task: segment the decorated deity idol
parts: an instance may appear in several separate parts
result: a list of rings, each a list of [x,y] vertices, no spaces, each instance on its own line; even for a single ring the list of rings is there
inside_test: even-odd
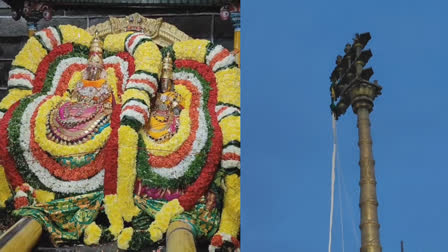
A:
[[[162,75],[160,84],[161,88],[156,97],[155,106],[152,112],[148,126],[148,134],[152,140],[158,143],[163,143],[175,135],[179,127],[179,117],[183,108],[182,103],[182,98],[179,94],[175,92],[172,78],[173,64],[169,52],[165,58],[164,57],[163,64]]]
[[[89,59],[87,67],[82,73],[82,80],[77,83],[72,93],[70,101],[61,101],[60,105],[53,109],[47,124],[47,138],[61,144],[70,145],[81,144],[93,139],[95,135],[99,133],[110,125],[110,118],[112,111],[112,92],[110,87],[106,81],[107,76],[103,65],[102,52],[102,41],[96,36],[91,42]],[[72,167],[79,167],[93,160],[100,149],[88,155],[81,153],[67,157],[61,157],[56,160]]]

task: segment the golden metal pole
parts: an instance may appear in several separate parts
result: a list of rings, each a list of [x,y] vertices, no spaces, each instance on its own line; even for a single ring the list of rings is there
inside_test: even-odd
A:
[[[170,224],[167,231],[167,252],[196,252],[195,241],[191,230],[191,226],[185,222],[177,221]]]
[[[376,184],[374,162],[372,150],[372,144],[369,115],[373,107],[373,100],[377,94],[374,88],[362,84],[355,87],[351,92],[352,100],[352,105],[353,111],[358,115],[358,125],[360,156],[360,161],[359,163],[361,172],[360,179],[360,198],[361,220],[360,228],[361,230],[361,252],[381,252],[382,248],[380,243],[378,215],[377,210],[378,204],[376,190]]]
[[[236,61],[239,67],[240,67],[240,29],[238,28],[239,29],[235,29],[234,34],[234,50],[236,53]]]
[[[28,35],[30,38],[34,36],[37,30],[37,23],[33,21],[29,21],[27,22],[28,30]]]
[[[0,237],[0,252],[22,252],[31,251],[37,244],[42,233],[42,227],[39,222],[30,217],[24,217],[15,224],[6,232]]]
[[[236,59],[236,62],[240,68],[240,26],[240,14],[239,5],[238,7],[234,6],[235,10],[230,12],[230,16],[233,24],[234,30],[234,51]]]

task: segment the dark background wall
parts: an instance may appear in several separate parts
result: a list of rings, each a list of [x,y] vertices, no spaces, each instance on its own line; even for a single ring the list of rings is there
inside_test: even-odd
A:
[[[219,15],[219,7],[198,8],[186,7],[179,8],[125,7],[109,7],[108,6],[90,6],[86,7],[80,6],[59,8],[55,10],[52,20],[48,21],[42,20],[38,22],[38,30],[42,29],[48,26],[56,26],[62,24],[71,24],[83,28],[107,21],[109,16],[125,16],[137,12],[146,17],[151,18],[157,18],[162,17],[165,22],[175,25],[181,30],[193,38],[207,39],[216,44],[220,44],[232,51],[233,47],[233,27],[230,20],[222,21]],[[28,34],[26,22],[22,17],[19,21],[14,21],[11,17],[11,10],[6,3],[0,1],[0,99],[4,97],[7,93],[7,85],[8,73],[11,66],[11,62],[24,45],[28,38]]]

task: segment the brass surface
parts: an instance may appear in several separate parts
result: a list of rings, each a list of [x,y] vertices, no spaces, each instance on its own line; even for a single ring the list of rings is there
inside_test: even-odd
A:
[[[93,35],[98,32],[99,36],[103,38],[109,34],[119,33],[132,30],[142,32],[149,37],[158,45],[162,47],[169,46],[175,42],[193,39],[173,25],[163,22],[162,18],[154,19],[146,18],[136,12],[134,14],[121,18],[110,17],[108,21],[92,26],[87,29],[88,32]]]
[[[361,172],[360,181],[360,198],[361,220],[360,228],[361,230],[361,252],[381,252],[382,248],[380,243],[378,215],[377,210],[378,204],[376,190],[375,170],[372,149],[372,144],[369,115],[373,107],[373,100],[377,95],[373,88],[370,88],[361,84],[356,86],[351,93],[353,103],[352,104],[353,109],[357,116],[359,139],[358,145],[360,149],[360,168]]]
[[[189,224],[179,221],[171,223],[167,231],[167,242],[166,246],[167,252],[196,252],[195,241],[191,230],[191,226]]]
[[[0,252],[22,252],[31,251],[35,246],[37,244],[42,233],[42,228],[40,224],[35,220],[29,217],[25,217],[21,219],[3,234],[0,238]]]
[[[239,68],[240,66],[240,30],[235,30],[234,33],[234,50],[236,54],[236,61],[238,65]]]

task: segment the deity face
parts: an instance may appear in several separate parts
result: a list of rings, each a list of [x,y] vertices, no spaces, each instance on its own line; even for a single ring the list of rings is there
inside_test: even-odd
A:
[[[101,65],[93,64],[89,64],[86,69],[84,78],[87,80],[98,80],[101,78],[101,74],[103,70],[103,66]]]
[[[161,81],[161,93],[163,93],[167,92],[172,91],[172,84],[171,80],[166,78],[162,78]]]

